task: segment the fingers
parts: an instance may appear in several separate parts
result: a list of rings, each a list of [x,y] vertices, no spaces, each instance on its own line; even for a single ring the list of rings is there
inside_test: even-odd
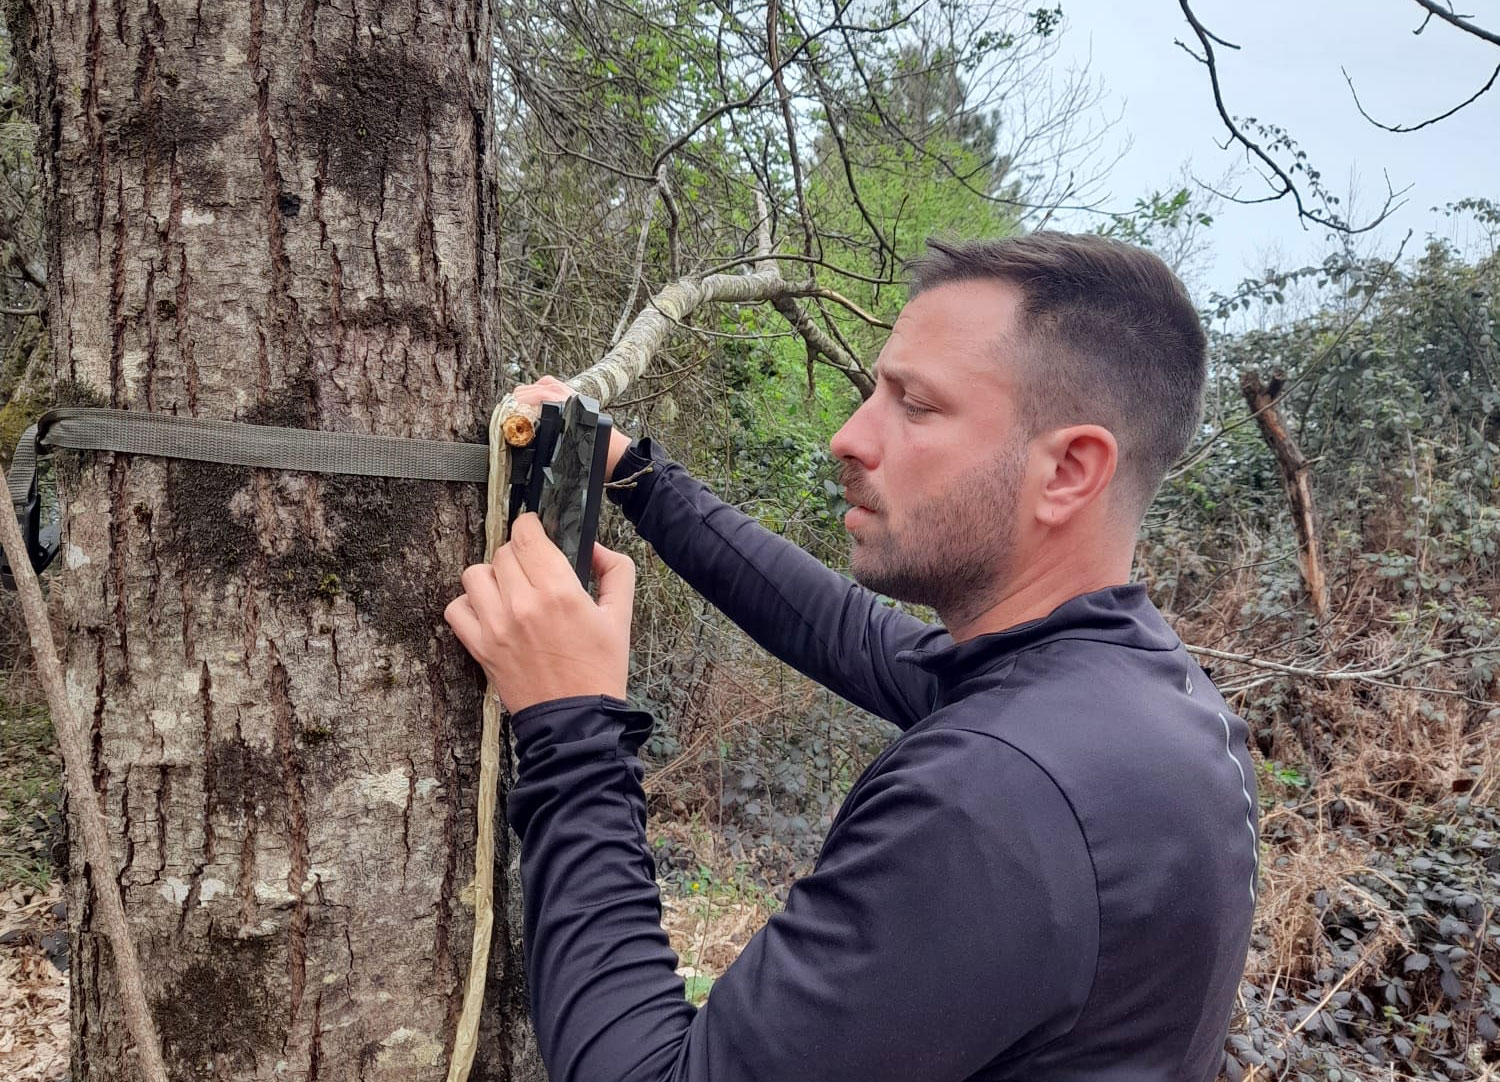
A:
[[[582,589],[578,578],[566,556],[546,534],[536,513],[529,512],[518,517],[511,528],[511,540],[501,551],[509,549],[527,582],[535,588],[553,594],[568,593]],[[506,582],[501,579],[502,590]]]
[[[497,635],[514,619],[552,602],[576,595],[588,599],[569,560],[547,536],[534,512],[517,517],[510,541],[497,550],[492,563],[471,565],[461,574],[465,594],[451,602],[443,615],[467,646],[471,637],[480,634]],[[632,614],[636,569],[632,559],[595,542],[592,554],[592,567],[598,586],[598,605],[628,629]]]
[[[467,594],[454,598],[444,610],[444,618],[462,644],[473,654],[480,646],[482,639],[482,626]]]
[[[569,561],[546,536],[535,514],[528,514],[516,520],[512,540],[498,550],[492,563],[468,567],[463,575],[465,593],[448,604],[443,615],[464,647],[482,665],[492,687],[509,709],[516,712],[534,703],[580,695],[625,696],[629,667],[629,638],[636,575],[633,560],[597,544],[590,553],[598,585],[597,604],[582,587]]]
[[[598,605],[601,610],[608,611],[628,629],[632,615],[636,570],[633,560],[624,554],[615,552],[596,542],[594,546],[592,560],[593,571],[598,585]]]
[[[518,561],[512,543],[508,543],[497,549],[491,565],[493,575],[502,597],[512,600],[531,590],[531,583]]]
[[[540,378],[536,383],[519,385],[513,389],[512,393],[516,401],[529,405],[538,406],[547,401],[562,402],[574,393],[571,386],[549,375]]]
[[[466,602],[469,610],[480,625],[492,628],[498,626],[503,613],[504,600],[495,574],[490,564],[475,564],[466,568],[462,574],[461,579],[465,594],[460,600]]]

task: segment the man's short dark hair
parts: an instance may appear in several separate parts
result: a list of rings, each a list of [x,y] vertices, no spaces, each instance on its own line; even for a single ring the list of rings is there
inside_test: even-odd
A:
[[[946,283],[990,279],[1011,283],[1022,294],[1018,348],[1029,363],[1018,379],[1017,418],[1025,438],[1069,424],[1094,423],[1111,430],[1120,446],[1116,478],[1124,504],[1119,509],[1140,519],[1172,465],[1186,450],[1200,422],[1206,370],[1206,338],[1200,319],[1180,280],[1160,258],[1146,250],[1098,236],[1039,232],[1005,239],[959,243],[928,240],[929,252],[910,263],[912,297]]]

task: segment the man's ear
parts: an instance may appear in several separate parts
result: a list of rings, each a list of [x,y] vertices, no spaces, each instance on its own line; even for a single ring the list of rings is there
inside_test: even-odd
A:
[[[1053,528],[1064,526],[1086,508],[1101,498],[1114,476],[1118,462],[1118,446],[1114,434],[1100,425],[1084,424],[1052,430],[1034,440],[1033,445],[1040,454],[1045,470],[1036,506],[1036,515],[1039,522]]]

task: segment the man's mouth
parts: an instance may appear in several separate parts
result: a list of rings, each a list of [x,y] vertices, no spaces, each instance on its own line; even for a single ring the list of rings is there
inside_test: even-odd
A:
[[[844,501],[848,506],[848,510],[842,515],[845,527],[855,535],[867,519],[877,515],[873,499],[863,491],[862,482],[863,478],[857,473],[846,468],[840,478]]]
[[[864,492],[858,485],[851,483],[852,475],[846,472],[841,479],[844,501],[852,507],[875,513],[877,508],[872,498]]]

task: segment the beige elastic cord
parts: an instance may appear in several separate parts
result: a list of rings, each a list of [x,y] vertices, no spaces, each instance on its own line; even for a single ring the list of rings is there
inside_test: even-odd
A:
[[[467,1082],[475,1053],[494,924],[493,901],[494,836],[499,773],[499,756],[501,733],[501,705],[496,689],[490,685],[484,698],[480,758],[475,867],[474,879],[460,897],[474,908],[474,935],[463,1004],[457,1026],[447,1082]],[[541,409],[517,402],[507,394],[492,414],[489,433],[489,467],[485,554],[488,561],[506,540],[506,514],[509,495],[510,447],[530,444]]]

